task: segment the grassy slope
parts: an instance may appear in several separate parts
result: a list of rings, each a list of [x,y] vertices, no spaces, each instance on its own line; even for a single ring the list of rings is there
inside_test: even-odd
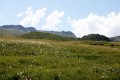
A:
[[[7,34],[16,36],[21,35],[27,33],[21,30],[11,29],[0,29],[0,35],[9,35]]]
[[[42,32],[31,32],[29,33],[28,33],[21,35],[21,37],[31,39],[42,39],[55,40],[64,40],[62,41],[69,40],[74,40],[72,38],[60,36],[48,33]]]
[[[22,80],[26,79],[39,80],[119,80],[120,78],[120,43],[99,42],[85,41],[59,41],[43,40],[39,40],[19,39],[6,37],[8,38],[4,37],[0,39],[0,80]]]

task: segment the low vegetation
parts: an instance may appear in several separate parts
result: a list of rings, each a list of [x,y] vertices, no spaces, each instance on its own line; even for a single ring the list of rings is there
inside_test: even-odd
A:
[[[55,41],[51,40],[35,39],[26,39],[18,38],[20,39],[13,37],[14,38],[8,37],[0,37],[0,80],[119,80],[120,78],[120,43],[118,42],[109,42],[89,41]]]
[[[42,32],[31,32],[24,34],[19,37],[21,37],[29,39],[42,39],[55,40],[60,40],[64,41],[71,40],[75,40],[75,38],[66,37],[60,36],[53,34]]]
[[[22,30],[12,29],[0,29],[0,36],[9,35],[16,36],[21,35],[27,33],[23,31]]]
[[[84,36],[79,40],[85,40],[98,41],[109,41],[111,40],[107,37],[99,34],[90,34],[85,36]]]

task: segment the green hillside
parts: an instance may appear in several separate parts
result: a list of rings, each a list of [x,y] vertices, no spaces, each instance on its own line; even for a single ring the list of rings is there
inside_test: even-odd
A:
[[[0,29],[0,35],[11,35],[16,36],[21,35],[25,33],[27,33],[21,30],[11,29]]]
[[[84,36],[79,40],[84,40],[97,41],[109,41],[111,40],[107,37],[103,35],[97,34],[91,34]]]
[[[52,34],[43,32],[31,32],[21,35],[21,37],[31,39],[42,39],[55,40],[74,40],[74,38],[65,37]]]
[[[103,42],[83,41],[57,41],[37,39],[26,39],[7,37],[0,37],[0,80],[119,80],[120,78],[120,43],[112,42]]]

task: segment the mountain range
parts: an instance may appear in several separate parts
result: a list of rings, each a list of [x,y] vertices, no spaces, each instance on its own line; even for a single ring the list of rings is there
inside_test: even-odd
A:
[[[38,30],[33,27],[25,27],[21,25],[2,25],[4,26],[0,26],[0,35],[13,35],[17,36],[22,35],[26,33],[33,32],[43,32],[55,35],[66,37],[73,38],[77,38],[73,32],[69,31],[50,31]],[[81,37],[83,38],[78,38],[78,40],[91,40],[96,41],[94,40],[103,41],[103,37],[105,40],[105,42],[107,38],[108,39],[111,41],[116,42],[120,42],[120,36],[111,37],[107,37],[97,34],[93,34],[91,35],[92,34],[85,36]]]
[[[20,30],[26,32],[36,31],[37,30],[33,27],[28,27],[26,28],[21,25],[2,25],[4,26],[0,26],[0,29],[13,29]]]
[[[75,38],[76,38],[75,34],[70,31],[60,31],[62,32],[58,31],[50,31],[38,30],[33,27],[25,27],[21,25],[2,25],[4,26],[0,26],[0,34],[8,34],[15,35],[19,35],[30,32],[43,32],[57,35],[66,37]]]

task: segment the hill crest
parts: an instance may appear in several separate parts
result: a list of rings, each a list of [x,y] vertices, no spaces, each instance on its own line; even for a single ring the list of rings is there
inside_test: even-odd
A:
[[[2,25],[4,26],[0,26],[0,29],[3,29],[1,30],[6,29],[3,31],[7,30],[7,32],[11,31],[12,29],[12,31],[17,30],[18,30],[22,31],[26,33],[27,32],[43,32],[53,34],[60,36],[74,38],[76,38],[75,34],[70,31],[60,31],[62,32],[56,31],[50,31],[38,30],[33,27],[25,27],[21,25]],[[16,32],[17,31],[15,31],[15,32]],[[6,32],[5,31],[5,33],[6,33]]]

